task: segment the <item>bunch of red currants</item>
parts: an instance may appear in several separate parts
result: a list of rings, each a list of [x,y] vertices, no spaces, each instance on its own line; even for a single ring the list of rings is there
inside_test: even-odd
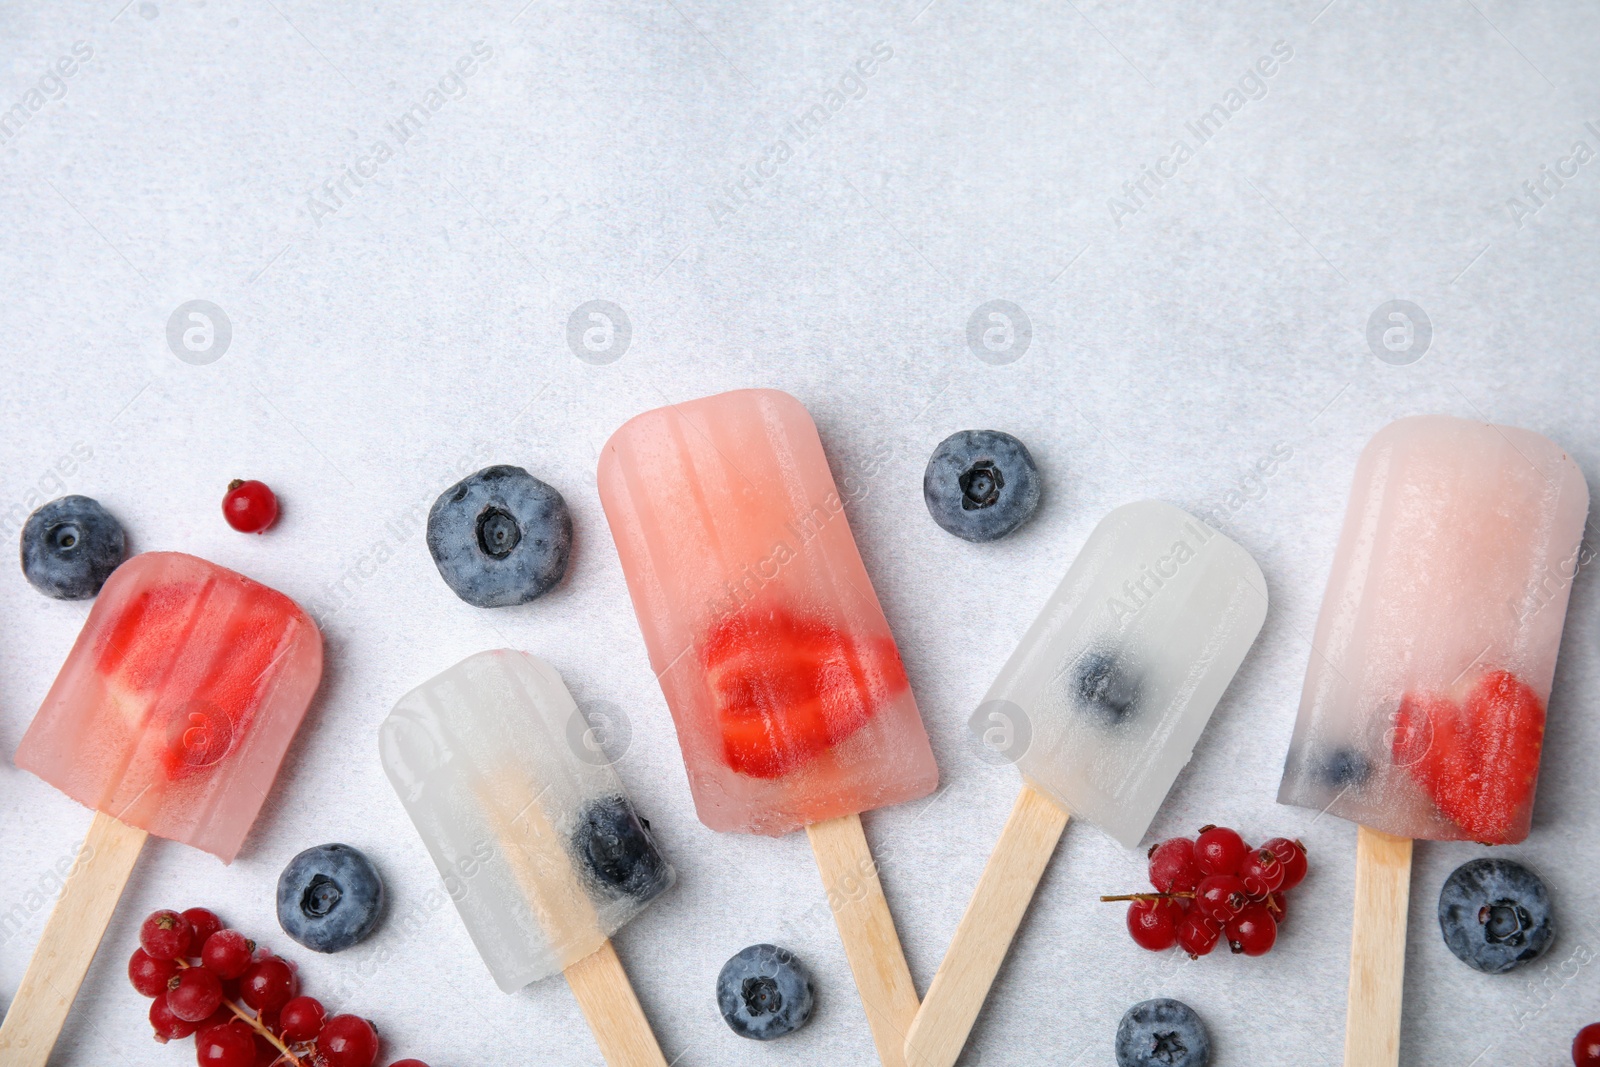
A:
[[[225,928],[215,914],[201,907],[182,911],[160,910],[147,917],[140,928],[140,946],[129,959],[128,974],[133,987],[152,1000],[149,1017],[157,1042],[194,1037],[197,1061],[204,1067],[373,1067],[378,1055],[377,1029],[367,1020],[349,1013],[330,1016],[315,998],[297,995],[295,965],[258,946],[237,930]],[[403,1060],[390,1067],[426,1067],[417,1060]]]
[[[1233,953],[1260,957],[1275,945],[1278,927],[1286,917],[1286,891],[1300,883],[1307,873],[1307,852],[1300,842],[1278,837],[1251,849],[1233,829],[1207,825],[1195,838],[1173,838],[1155,845],[1149,851],[1149,878],[1156,892],[1105,897],[1101,900],[1130,900],[1127,925],[1136,944],[1156,952],[1178,946],[1194,958],[1210,953],[1225,938]]]

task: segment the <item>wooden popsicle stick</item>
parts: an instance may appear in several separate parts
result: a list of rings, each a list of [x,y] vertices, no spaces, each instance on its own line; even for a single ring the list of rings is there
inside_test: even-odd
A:
[[[44,1067],[49,1057],[147,836],[147,832],[126,825],[111,816],[97,812],[81,849],[0,1028],[0,1062],[9,1067]]]
[[[864,1007],[878,1054],[884,1067],[904,1067],[903,1047],[907,1031],[919,1008],[916,992],[858,814],[851,814],[807,826],[807,832],[848,961]]]
[[[1412,841],[1360,826],[1358,830],[1354,910],[1346,1027],[1345,1067],[1396,1067],[1399,1057]]]
[[[588,1023],[608,1067],[668,1067],[623,966],[610,941],[606,940],[597,951],[567,967],[563,973]]]
[[[904,1053],[908,1067],[949,1067],[957,1060],[1070,816],[1060,805],[1025,782],[947,951],[908,1032]]]

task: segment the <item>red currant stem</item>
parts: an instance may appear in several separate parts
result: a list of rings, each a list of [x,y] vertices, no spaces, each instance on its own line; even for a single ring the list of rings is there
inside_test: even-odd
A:
[[[280,1052],[277,1062],[285,1060],[294,1067],[306,1067],[306,1063],[299,1058],[269,1029],[262,1024],[257,1016],[224,997],[222,1002],[241,1020],[249,1025]],[[188,969],[194,966],[179,957],[176,961],[180,969]]]
[[[230,481],[227,488],[227,492],[231,492],[244,484],[244,480],[236,478]]]
[[[1197,895],[1192,890],[1167,893],[1137,893],[1117,895],[1104,895],[1100,897],[1100,902],[1141,901],[1151,901],[1177,899],[1192,899]]]

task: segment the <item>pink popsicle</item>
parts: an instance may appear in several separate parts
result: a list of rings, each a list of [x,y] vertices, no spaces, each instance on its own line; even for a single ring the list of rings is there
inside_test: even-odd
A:
[[[654,410],[631,419],[611,437],[601,456],[598,484],[651,660],[675,721],[700,819],[711,829],[779,835],[819,821],[920,797],[935,788],[938,773],[897,649],[854,542],[814,424],[798,400],[775,390],[744,390]]]
[[[1392,1067],[1399,1062],[1413,839],[1515,844],[1529,837],[1547,712],[1571,585],[1580,564],[1589,497],[1583,473],[1561,445],[1526,429],[1438,415],[1404,418],[1378,430],[1361,454],[1318,622],[1279,800],[1354,820],[1358,824],[1345,1057],[1346,1067]]]
[[[937,770],[896,646],[855,544],[815,426],[797,399],[776,390],[743,390],[649,411],[625,423],[604,446],[598,472],[599,488],[650,658],[674,719],[699,817],[711,829],[777,835],[806,826],[882,1062],[897,1067],[918,1001],[860,824],[859,812],[927,795],[937,785]]]
[[[192,556],[163,552],[141,554],[117,569],[102,590],[73,649],[17,750],[15,762],[85,805],[154,834],[197,847],[231,862],[258,812],[321,677],[321,636],[307,615],[290,598],[238,574]]]
[[[233,860],[257,814],[321,678],[322,638],[312,621],[290,598],[236,573],[181,553],[146,553],[123,563],[107,581],[55,682],[18,748],[15,762],[97,812],[92,827],[0,1030],[0,1062],[21,1066],[45,1063],[147,833],[154,833]]]

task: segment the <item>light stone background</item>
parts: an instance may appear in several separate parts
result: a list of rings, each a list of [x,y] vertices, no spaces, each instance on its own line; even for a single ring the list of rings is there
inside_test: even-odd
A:
[[[1273,800],[1357,450],[1391,418],[1435,410],[1529,427],[1561,441],[1600,485],[1595,355],[1600,107],[1596,14],[1562,2],[1149,4],[561,2],[388,5],[282,0],[10,1],[0,8],[0,106],[14,115],[0,146],[0,321],[4,327],[0,499],[7,539],[33,504],[66,491],[95,495],[123,520],[135,549],[186,549],[252,575],[317,608],[329,648],[324,685],[241,857],[232,865],[160,840],[147,846],[58,1048],[58,1064],[188,1064],[191,1050],[155,1046],[123,969],[142,914],[199,903],[299,960],[305,991],[377,1020],[389,1062],[593,1064],[600,1058],[561,980],[502,996],[477,958],[376,758],[376,725],[402,692],[474,651],[508,645],[547,656],[581,700],[623,709],[619,771],[680,871],[680,885],[616,938],[668,1057],[683,1065],[869,1063],[872,1047],[804,840],[713,835],[696,822],[667,711],[651,674],[593,484],[598,448],[623,419],[646,408],[742,386],[784,387],[815,414],[870,572],[899,639],[944,776],[937,797],[866,818],[915,979],[926,989],[1016,792],[1015,772],[980,760],[966,718],[1099,516],[1122,502],[1154,496],[1207,514],[1260,560],[1274,598],[1265,629],[1151,830],[1152,840],[1213,821],[1306,839],[1314,864],[1275,952],[1260,960],[1144,954],[1096,894],[1141,887],[1143,861],[1083,824],[1069,826],[963,1063],[1108,1065],[1119,1015],[1147,995],[1181,996],[1209,1021],[1219,1066],[1340,1062],[1355,828]],[[1557,677],[1533,837],[1503,853],[1535,865],[1551,884],[1562,933],[1543,963],[1490,979],[1447,954],[1433,918],[1439,885],[1478,845],[1418,846],[1402,1061],[1431,1067],[1561,1064],[1576,1028],[1600,1017],[1597,587],[1586,572],[1576,583]],[[523,609],[474,610],[442,585],[422,544],[420,514],[458,475],[495,461],[524,465],[567,495],[578,534],[568,581]],[[1009,430],[1031,446],[1047,481],[1038,517],[1002,543],[969,546],[934,527],[919,497],[924,460],[947,433],[980,426]],[[0,996],[13,992],[88,813],[0,760]],[[275,929],[273,880],[296,850],[328,840],[358,845],[383,867],[394,908],[372,940],[337,957],[301,951]],[[727,956],[758,940],[791,946],[816,969],[820,1005],[809,1029],[766,1047],[733,1038],[716,1013],[712,981]],[[12,753],[88,609],[42,598],[10,566],[0,572],[0,749]],[[264,538],[227,530],[217,507],[230,477],[261,477],[282,493],[284,519]],[[1432,335],[1385,320],[1369,345],[1368,318],[1395,298],[1423,308]],[[226,352],[198,319],[167,323],[190,300],[212,301],[232,328]],[[1187,125],[1219,102],[1239,106],[1203,147]],[[1122,192],[1147,167],[1173,174],[1152,197]],[[389,125],[416,103],[427,125],[403,144]],[[610,321],[569,316],[592,299],[622,308]],[[991,299],[1015,304],[1007,320],[968,321]],[[76,48],[93,54],[59,82],[48,76]],[[1251,474],[1275,449],[1293,452],[1266,477]],[[803,141],[788,124],[822,105]]]

